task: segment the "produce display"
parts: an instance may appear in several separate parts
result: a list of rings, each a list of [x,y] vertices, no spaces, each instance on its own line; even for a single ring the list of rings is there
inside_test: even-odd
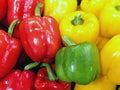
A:
[[[120,90],[120,29],[120,0],[58,0],[0,0],[1,5],[0,6],[0,90]]]

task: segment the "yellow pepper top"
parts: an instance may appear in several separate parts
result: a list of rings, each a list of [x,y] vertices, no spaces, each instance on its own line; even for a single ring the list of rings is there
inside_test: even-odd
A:
[[[115,35],[118,34],[120,34],[120,0],[110,0],[110,2],[106,4],[105,5],[101,11],[99,17],[100,26],[101,34],[102,36],[110,38]]]
[[[99,22],[97,18],[94,14],[90,13],[88,13],[81,11],[75,11],[71,13],[66,15],[61,21],[59,25],[61,36],[66,36],[73,40],[75,43],[78,43],[86,41],[95,42],[99,34]]]

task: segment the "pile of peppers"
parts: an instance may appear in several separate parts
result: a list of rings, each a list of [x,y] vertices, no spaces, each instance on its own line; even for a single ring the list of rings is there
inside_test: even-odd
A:
[[[0,90],[120,90],[120,54],[120,32],[119,28],[120,20],[120,0],[58,0],[0,0],[1,5],[0,6]]]

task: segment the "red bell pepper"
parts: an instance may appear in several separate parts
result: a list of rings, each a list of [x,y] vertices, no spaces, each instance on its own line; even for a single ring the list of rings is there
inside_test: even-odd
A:
[[[59,26],[56,20],[53,18],[49,16],[42,16],[44,17],[38,16],[32,16],[34,17],[27,18],[23,20],[20,24],[19,28],[21,41],[24,48],[29,57],[34,61],[42,61],[46,58],[51,59],[49,58],[53,58],[60,47],[61,45],[61,39],[60,35]]]
[[[0,20],[1,20],[5,17],[7,10],[7,0],[0,0]]]
[[[8,32],[8,33],[3,30],[0,30],[0,78],[1,78],[7,74],[15,65],[20,54],[22,49],[22,46],[20,40],[17,39],[12,37],[11,36],[12,33],[10,32],[13,30],[13,26],[16,25],[14,24],[18,22],[16,20],[14,21],[13,22],[10,26]]]
[[[35,90],[34,87],[34,81],[36,76],[35,73],[31,72],[33,71],[28,70],[24,70],[22,71],[18,69],[13,69],[15,70],[11,70],[5,77],[0,80],[0,90]]]
[[[26,18],[33,16],[34,16],[34,13],[37,5],[40,1],[44,6],[44,0],[8,0],[8,9],[7,16],[8,24],[11,24],[12,21],[18,19],[21,21]],[[14,31],[13,37],[14,36],[19,38],[19,28],[18,30],[19,25],[17,25],[15,30]],[[45,6],[41,7],[39,11],[42,13],[44,8],[44,7]]]
[[[54,70],[53,71],[54,67],[51,69],[50,65],[48,64],[43,65],[46,66],[40,69],[39,70],[37,73],[37,77],[36,77],[34,85],[35,85],[35,90],[71,90],[71,83],[64,82],[56,78],[56,77],[53,72]]]

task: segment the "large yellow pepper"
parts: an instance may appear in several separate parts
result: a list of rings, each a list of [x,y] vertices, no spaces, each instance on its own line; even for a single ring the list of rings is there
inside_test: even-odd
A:
[[[120,0],[110,0],[110,2],[106,4],[105,5],[101,11],[100,15],[99,16],[100,26],[101,30],[100,28],[101,32],[101,35],[105,37],[111,37],[117,34],[120,34]]]
[[[81,0],[80,6],[81,10],[88,12],[94,13],[98,18],[99,14],[103,7],[106,2],[106,0]]]
[[[94,14],[90,13],[88,13],[81,11],[77,11],[73,12],[65,16],[62,20],[59,25],[60,31],[61,36],[66,36],[73,40],[75,43],[83,42],[86,41],[95,42],[97,37],[98,37],[99,33],[99,22],[97,18]]]
[[[84,85],[76,84],[74,90],[116,90],[116,84],[115,84],[106,77],[108,76],[103,76],[105,77],[100,77],[94,81],[87,85]]]
[[[55,18],[58,22],[60,22],[64,15],[68,13],[72,13],[70,12],[76,11],[77,7],[77,0],[44,0],[45,4],[44,11],[44,15],[51,16]]]
[[[102,73],[103,75],[107,75],[109,78],[111,80],[115,83],[119,85],[120,85],[120,35],[116,35],[114,36],[105,44],[101,50],[100,55],[101,60],[99,61],[101,61],[101,65]]]

